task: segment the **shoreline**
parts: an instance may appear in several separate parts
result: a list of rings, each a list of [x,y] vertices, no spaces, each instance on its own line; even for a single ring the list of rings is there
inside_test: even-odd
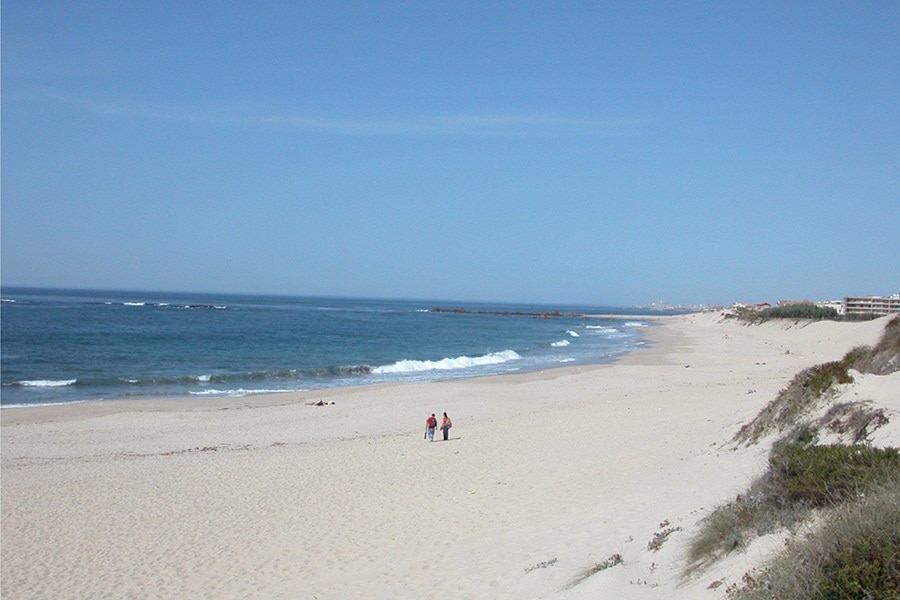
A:
[[[429,593],[468,598],[525,598],[720,599],[726,587],[708,588],[713,579],[736,583],[745,570],[739,566],[686,581],[680,577],[681,555],[693,527],[711,507],[741,491],[766,462],[764,447],[729,447],[728,440],[802,368],[839,358],[854,346],[876,343],[885,322],[744,325],[714,314],[694,313],[669,318],[643,331],[648,343],[613,364],[561,367],[541,371],[427,383],[388,384],[240,398],[116,402],[101,410],[79,405],[2,411],[2,580],[5,593],[18,598],[134,597],[149,593],[168,598],[418,598]],[[425,416],[446,411],[454,421],[449,442],[422,440]],[[617,553],[624,563],[570,587],[580,574]],[[667,521],[674,530],[660,550],[649,550],[648,543]],[[310,407],[305,402],[323,397],[336,404]]]
[[[571,369],[583,370],[613,365],[627,359],[629,355],[646,349],[653,342],[647,339],[647,332],[653,327],[648,327],[641,330],[642,345],[627,351],[616,357],[610,362],[574,366],[563,364],[522,372],[473,376],[418,382],[395,382],[373,383],[281,392],[268,392],[238,396],[227,395],[203,397],[193,396],[93,399],[55,403],[0,405],[0,427],[30,422],[40,422],[50,420],[74,420],[87,416],[97,417],[112,413],[175,410],[219,410],[250,402],[256,408],[286,403],[291,404],[341,395],[341,391],[390,386],[425,385],[455,381],[479,380],[484,378],[507,377],[527,377],[533,373]],[[585,314],[580,316],[587,318],[623,320],[643,320],[658,324],[680,315]],[[32,414],[18,415],[19,410]],[[189,407],[184,403],[192,403]]]

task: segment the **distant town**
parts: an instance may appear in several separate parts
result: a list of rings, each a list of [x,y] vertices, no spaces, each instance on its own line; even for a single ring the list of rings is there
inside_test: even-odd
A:
[[[832,308],[840,315],[885,315],[900,313],[900,294],[895,294],[888,296],[849,296],[839,300],[816,301],[806,300],[782,300],[773,305],[778,307],[802,305]],[[737,302],[729,306],[697,305],[671,305],[661,301],[639,306],[638,308],[654,310],[707,311],[730,309],[735,309],[759,311],[774,307],[769,302],[750,303]]]

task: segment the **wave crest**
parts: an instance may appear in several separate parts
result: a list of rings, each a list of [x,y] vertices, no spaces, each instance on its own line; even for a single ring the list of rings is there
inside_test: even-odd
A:
[[[70,379],[68,380],[24,380],[17,382],[19,386],[26,387],[64,387],[74,385],[77,381],[77,379]]]
[[[454,370],[487,365],[500,364],[520,359],[520,355],[512,350],[507,350],[476,357],[461,356],[454,358],[447,358],[435,361],[402,360],[392,364],[374,368],[371,373],[380,374],[390,374],[420,372],[434,370]]]

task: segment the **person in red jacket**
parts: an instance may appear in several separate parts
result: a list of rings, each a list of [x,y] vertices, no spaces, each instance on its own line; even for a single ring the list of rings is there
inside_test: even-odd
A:
[[[434,413],[426,420],[426,431],[425,436],[429,441],[433,441],[435,430],[437,426],[437,420]]]

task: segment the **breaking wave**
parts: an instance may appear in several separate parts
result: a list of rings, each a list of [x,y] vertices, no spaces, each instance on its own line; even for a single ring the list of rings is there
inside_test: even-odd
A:
[[[248,389],[238,388],[240,389],[227,390],[211,389],[200,391],[191,391],[187,393],[192,396],[213,396],[236,397],[242,397],[250,395],[284,393],[302,391],[298,389]]]
[[[435,361],[402,360],[389,365],[374,368],[371,372],[375,374],[387,374],[410,373],[437,370],[454,370],[489,365],[501,364],[522,358],[518,353],[512,350],[507,350],[476,357],[461,356],[454,358],[447,358]]]
[[[66,380],[25,380],[17,382],[17,385],[24,387],[64,387],[76,384],[77,379],[70,379]]]

